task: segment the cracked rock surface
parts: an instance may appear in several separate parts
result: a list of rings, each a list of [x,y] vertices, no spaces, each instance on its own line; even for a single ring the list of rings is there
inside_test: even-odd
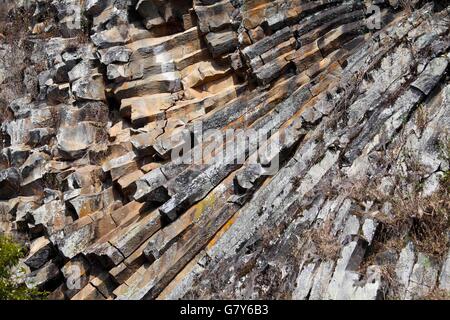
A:
[[[49,291],[51,299],[335,299],[448,299],[450,284],[450,85],[448,72],[450,61],[450,5],[445,1],[412,1],[407,6],[389,1],[309,0],[131,0],[37,0],[26,6],[11,2],[0,15],[6,27],[0,31],[0,231],[25,244],[29,252],[22,262],[27,274],[22,280],[27,286]],[[247,142],[226,155],[216,150],[238,142],[245,130],[256,130],[268,138],[266,144]],[[220,139],[199,141],[199,135],[208,136],[212,129]],[[200,154],[204,161],[194,164],[182,160]],[[182,150],[182,158],[174,158]]]

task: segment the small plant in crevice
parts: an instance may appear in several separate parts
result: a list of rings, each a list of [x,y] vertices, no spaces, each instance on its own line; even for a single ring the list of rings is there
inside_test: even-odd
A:
[[[46,292],[42,292],[36,289],[31,289],[22,284],[18,284],[14,277],[12,270],[18,265],[20,259],[24,256],[24,252],[23,248],[8,237],[0,234],[0,300],[41,300],[45,298],[47,294]]]
[[[426,109],[423,105],[420,105],[417,109],[415,119],[415,123],[420,132],[423,132],[425,129],[428,123],[428,115]]]
[[[314,245],[316,250],[316,254],[322,259],[328,261],[333,261],[339,258],[340,252],[342,247],[337,238],[333,233],[333,224],[331,219],[326,219],[318,229],[311,229],[306,233],[306,237],[310,239]]]
[[[392,264],[389,264],[381,266],[381,275],[383,280],[386,285],[383,291],[383,298],[386,300],[398,300],[399,298],[399,288],[400,288],[398,279],[397,278],[395,271],[395,266]]]
[[[380,209],[377,213],[376,218],[381,224],[383,236],[378,240],[382,243],[396,250],[402,249],[400,247],[405,245],[405,240],[412,240],[416,246],[418,250],[429,255],[442,258],[448,252],[449,240],[447,235],[450,224],[450,195],[448,187],[442,185],[438,191],[427,197],[422,196],[419,187],[405,188],[399,182],[392,195],[386,195],[377,190],[378,181],[374,181],[366,185],[363,196],[356,194],[356,200],[361,202],[366,201],[373,201]],[[390,212],[388,214],[381,209],[381,206],[388,204]]]
[[[412,2],[412,0],[399,0],[397,1],[400,6],[407,14],[411,14],[413,12],[414,6]]]
[[[450,300],[450,292],[437,288],[435,288],[435,289],[425,296],[421,297],[420,300]]]
[[[373,202],[373,207],[371,211],[377,213],[375,217],[383,226],[382,230],[386,235],[384,242],[396,240],[404,244],[406,238],[414,242],[418,250],[429,255],[442,258],[447,252],[449,245],[448,232],[450,225],[450,192],[448,174],[444,171],[439,188],[430,195],[424,196],[423,191],[425,179],[429,174],[418,157],[417,153],[401,148],[396,156],[391,152],[386,152],[386,171],[378,172],[373,178],[360,181],[352,191],[350,196],[358,203]],[[382,190],[383,181],[391,186],[389,191]],[[442,158],[448,160],[450,153],[442,152]],[[440,143],[442,151],[446,149],[443,143]],[[400,161],[402,165],[396,165]]]

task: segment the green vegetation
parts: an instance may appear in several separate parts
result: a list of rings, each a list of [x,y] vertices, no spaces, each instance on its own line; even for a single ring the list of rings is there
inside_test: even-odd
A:
[[[23,285],[19,285],[14,281],[11,270],[19,263],[19,259],[23,257],[24,251],[22,247],[11,240],[11,239],[0,234],[0,300],[37,300],[44,299],[47,294],[36,289],[30,289]]]

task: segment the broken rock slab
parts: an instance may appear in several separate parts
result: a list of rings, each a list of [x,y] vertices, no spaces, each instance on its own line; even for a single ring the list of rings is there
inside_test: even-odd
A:
[[[83,100],[105,101],[106,99],[105,90],[105,86],[103,78],[103,75],[99,74],[93,74],[93,75],[76,80],[72,85],[72,91],[76,99]]]
[[[58,145],[58,149],[61,154],[64,158],[73,159],[79,158],[84,155],[88,148],[92,146],[97,140],[97,137],[102,133],[102,129],[97,126],[93,123],[87,122],[81,122],[74,126],[60,127],[57,136]]]
[[[20,174],[18,170],[14,168],[9,168],[4,170],[0,171],[0,200],[5,200],[10,199],[16,196],[20,189],[21,178]]]
[[[49,239],[45,237],[41,237],[33,241],[31,245],[30,251],[24,263],[29,266],[33,271],[40,268],[51,259],[54,254],[53,247]]]

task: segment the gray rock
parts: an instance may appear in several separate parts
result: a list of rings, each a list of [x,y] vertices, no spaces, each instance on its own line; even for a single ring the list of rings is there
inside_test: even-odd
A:
[[[449,253],[443,265],[440,273],[439,282],[439,288],[443,290],[450,291],[450,253]]]
[[[59,152],[65,157],[72,159],[78,158],[84,155],[88,148],[94,144],[97,141],[97,137],[100,131],[98,127],[91,123],[87,122],[80,122],[78,125],[74,126],[63,127],[59,128],[57,135],[58,147]]]
[[[341,256],[337,263],[334,273],[327,290],[327,299],[354,299],[358,296],[354,293],[357,288],[354,286],[359,279],[359,275],[356,271],[364,256],[366,248],[365,242],[359,239],[356,241],[350,242],[342,249]]]
[[[82,61],[75,65],[68,73],[68,75],[70,82],[73,82],[79,79],[86,77],[91,74],[96,72],[96,70],[93,61],[89,60],[82,60]]]
[[[45,230],[50,235],[64,228],[67,223],[71,222],[71,218],[67,217],[65,214],[65,208],[64,203],[59,200],[55,200],[50,202],[43,205],[31,212],[33,222],[29,223],[30,231],[34,234],[41,234]]]
[[[70,84],[66,83],[61,85],[53,84],[49,85],[47,89],[47,96],[49,104],[53,105],[57,105],[66,102],[70,99],[71,93],[71,91]]]
[[[32,152],[20,169],[22,178],[21,186],[25,186],[30,184],[40,179],[44,176],[47,171],[45,167],[48,157],[46,154],[38,152]]]
[[[30,251],[24,263],[29,266],[33,270],[39,269],[46,263],[54,256],[54,251],[53,247],[51,243],[46,237],[41,237],[35,240],[34,240],[31,246]]]
[[[83,225],[75,230],[69,232],[67,231],[60,231],[52,235],[51,240],[53,244],[58,247],[63,256],[70,260],[87,249],[92,242],[94,235],[93,225],[90,223]]]
[[[424,72],[420,75],[418,79],[412,83],[412,86],[422,91],[425,95],[429,95],[432,90],[443,75],[448,65],[448,60],[444,58],[436,58],[431,61],[426,68]]]
[[[34,0],[33,35],[20,33],[20,45],[12,56],[9,41],[0,46],[0,56],[6,63],[0,67],[0,231],[32,241],[29,255],[21,266],[39,288],[53,290],[52,299],[110,299],[223,298],[267,299],[380,299],[386,293],[398,294],[398,298],[419,299],[439,286],[447,290],[449,258],[443,264],[415,251],[411,243],[401,253],[379,246],[384,234],[376,235],[378,219],[395,216],[397,188],[414,193],[418,182],[424,182],[421,196],[435,195],[449,166],[446,148],[450,92],[444,78],[448,65],[449,10],[440,2],[430,2],[406,15],[379,1],[352,1],[132,0],[85,0],[84,10],[89,20],[74,24],[73,0]],[[218,136],[225,137],[228,129],[253,129],[271,138],[261,146],[253,142],[223,159],[216,154],[201,164],[183,163],[176,153],[190,156],[206,150],[195,133],[197,119],[204,126],[198,131],[218,130]],[[369,4],[382,5],[381,30],[368,30],[366,9]],[[309,233],[323,227],[332,239],[330,255],[318,243],[312,245]],[[384,269],[394,265],[399,286],[384,279]],[[356,190],[367,180],[377,183],[368,190]],[[52,38],[57,31],[74,38]],[[22,61],[30,62],[22,71]],[[184,150],[193,142],[194,150]],[[413,181],[404,184],[402,176]]]
[[[438,276],[439,271],[437,267],[436,262],[431,258],[421,253],[418,254],[417,262],[414,266],[411,274],[409,283],[406,294],[405,299],[409,300],[412,299],[419,299],[427,295],[435,288]]]
[[[369,244],[371,244],[376,232],[376,230],[378,226],[378,222],[372,219],[365,219],[362,228],[362,230],[364,238],[368,241]]]
[[[402,250],[396,266],[395,271],[398,281],[400,287],[399,290],[400,296],[403,297],[405,296],[407,288],[408,288],[411,274],[414,266],[416,257],[415,256],[414,248],[413,243],[409,242],[406,247]]]
[[[334,262],[328,261],[323,261],[319,266],[315,276],[311,290],[310,296],[310,300],[321,300],[325,299],[328,286],[333,274],[334,268]]]
[[[165,188],[166,182],[167,184],[167,179],[159,168],[149,172],[149,173],[140,178],[136,183],[136,192],[134,195],[134,199],[141,202],[144,201],[160,201],[168,197],[163,195],[168,193]]]
[[[395,265],[398,260],[398,255],[396,251],[392,249],[378,253],[375,258],[376,264],[381,266],[386,265]]]
[[[72,85],[72,91],[76,99],[82,100],[106,101],[105,88],[102,74],[94,74],[88,77],[82,78],[75,81]]]
[[[65,287],[68,289],[63,293],[70,299],[77,293],[88,284],[89,280],[89,276],[90,266],[87,260],[83,256],[79,255],[68,262],[61,268],[61,272],[65,280]]]
[[[57,280],[61,276],[60,271],[58,267],[54,262],[50,261],[43,267],[33,272],[27,276],[25,282],[28,288],[37,288],[41,290],[45,289],[47,285],[51,282]]]
[[[431,175],[431,176],[426,179],[423,185],[422,196],[424,197],[428,197],[435,193],[439,191],[441,187],[441,182],[443,177],[443,173],[442,172],[438,172]]]
[[[244,170],[239,171],[235,179],[236,182],[239,187],[245,190],[251,189],[254,185],[257,180],[263,175],[264,171],[260,164],[250,164],[244,168]]]
[[[27,143],[29,145],[32,147],[35,147],[49,144],[51,138],[55,136],[55,130],[52,128],[47,128],[37,128],[30,130],[29,139]]]
[[[90,214],[91,213],[99,211],[104,208],[103,197],[101,193],[100,193],[98,194],[80,195],[69,201],[69,202],[74,209],[76,213],[79,218]]]
[[[316,269],[317,266],[316,263],[308,263],[298,275],[297,280],[296,288],[292,294],[292,300],[304,300],[307,298],[312,287]]]
[[[266,52],[280,44],[286,41],[292,37],[292,32],[289,27],[287,27],[278,31],[271,36],[265,38],[246,48],[242,51],[245,57],[250,61],[256,57]]]
[[[84,4],[84,8],[86,12],[87,13],[92,16],[99,15],[97,14],[101,13],[108,3],[108,1],[100,0],[86,0]]]
[[[237,33],[233,31],[224,31],[215,33],[211,32],[206,35],[206,41],[209,49],[213,56],[213,57],[217,57],[222,55],[228,53],[235,51],[238,45]]]
[[[0,171],[0,200],[4,200],[13,198],[17,195],[20,189],[21,178],[20,174],[18,170],[14,168],[8,168]]]

